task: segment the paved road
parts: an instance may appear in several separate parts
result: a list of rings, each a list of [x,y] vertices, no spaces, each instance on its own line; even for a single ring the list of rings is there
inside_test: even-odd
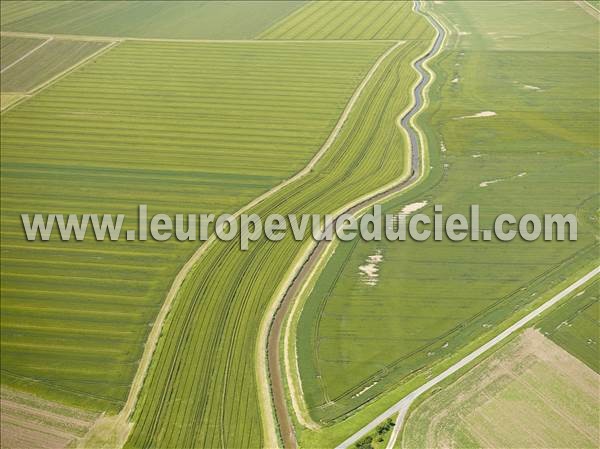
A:
[[[522,328],[545,311],[599,274],[600,274],[600,265],[563,290],[559,293],[482,346],[474,351],[446,370],[406,396],[349,438],[336,447],[336,449],[346,449],[362,438],[372,432],[379,424],[398,413],[398,417],[387,447],[389,449],[393,447],[400,431],[403,420],[412,402],[421,395],[477,358],[491,348],[495,346],[516,331]]]
[[[297,449],[297,443],[288,410],[283,383],[283,374],[281,370],[280,337],[284,319],[293,301],[331,242],[324,240],[315,245],[296,276],[292,280],[285,293],[273,320],[269,334],[267,350],[269,371],[273,401],[281,435],[286,449]],[[428,17],[428,19],[436,29],[437,35],[432,46],[428,52],[415,61],[414,67],[422,77],[414,89],[414,106],[400,118],[400,126],[405,129],[409,136],[411,157],[411,177],[385,190],[370,196],[337,215],[354,214],[373,204],[407,188],[420,178],[421,166],[421,153],[419,135],[409,122],[421,109],[425,101],[423,92],[431,79],[430,73],[423,67],[424,63],[437,54],[441,48],[445,37],[445,31],[438,23]],[[420,2],[415,0],[415,10],[420,11]],[[337,219],[330,226],[335,227]]]

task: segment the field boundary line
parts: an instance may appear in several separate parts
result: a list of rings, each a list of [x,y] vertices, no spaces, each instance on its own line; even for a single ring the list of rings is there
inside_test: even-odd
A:
[[[109,42],[119,41],[148,42],[183,43],[228,43],[249,44],[288,43],[313,43],[317,44],[332,43],[359,43],[375,42],[391,43],[397,43],[399,40],[391,39],[260,39],[256,38],[250,39],[191,39],[138,37],[112,36],[77,35],[67,34],[54,34],[27,32],[9,31],[1,31],[0,36],[46,39],[51,38],[62,40]]]
[[[600,10],[599,10],[593,5],[587,1],[583,0],[576,0],[575,3],[577,5],[582,9],[589,15],[600,21]]]
[[[171,309],[172,304],[185,279],[193,267],[216,240],[214,232],[189,258],[176,275],[168,292],[146,340],[136,373],[132,381],[127,399],[120,413],[115,417],[106,417],[106,420],[114,421],[114,425],[120,435],[119,448],[124,445],[132,428],[127,424],[135,408],[136,404],[161,333],[164,322]],[[260,195],[231,215],[234,219],[243,213],[252,208],[283,188],[309,174],[313,167],[325,154],[337,137],[365,87],[384,60],[397,48],[405,43],[405,41],[395,41],[394,45],[385,50],[375,61],[348,101],[334,128],[325,142],[304,168],[291,177]],[[260,401],[260,407],[263,421],[263,425],[271,427],[265,427],[265,442],[267,447],[277,447],[278,439],[275,430],[273,416],[263,415],[267,412],[264,406],[264,401]],[[261,394],[261,384],[259,384],[259,397]],[[270,395],[267,390],[267,397],[270,402]],[[105,424],[99,421],[99,428]],[[256,40],[246,42],[264,42]],[[114,45],[123,41],[116,41]]]
[[[417,79],[411,88],[412,101],[396,119],[396,125],[403,133],[408,143],[409,155],[412,145],[418,149],[413,155],[413,171],[416,164],[419,173],[414,173],[408,180],[403,177],[388,184],[374,192],[369,193],[346,206],[346,211],[358,217],[367,211],[375,202],[388,200],[418,185],[423,179],[427,159],[426,142],[421,129],[417,126],[415,121],[429,103],[427,91],[435,79],[435,73],[428,67],[427,63],[440,53],[430,54],[434,49],[440,34],[439,29],[437,34],[432,40],[432,44],[425,52],[414,59],[411,63],[411,67],[420,73],[415,66],[418,61],[429,55],[422,66],[429,75],[429,79],[423,87],[421,107],[410,118],[404,125],[403,121],[411,110],[419,105],[414,92],[423,81],[423,75]],[[296,355],[296,346],[290,336],[293,324],[297,318],[301,301],[297,300],[305,295],[318,270],[330,256],[334,246],[338,242],[334,240],[325,246],[323,253],[316,259],[315,264],[302,281],[300,288],[293,296],[295,297],[285,325],[284,340],[284,362],[285,374],[293,410],[297,420],[305,427],[314,430],[321,428],[319,424],[313,421],[309,414],[301,393],[302,387]],[[412,140],[410,135],[405,127],[408,123],[418,137],[418,143]],[[441,27],[444,32],[438,50],[445,46],[447,34],[445,29]],[[315,251],[315,243],[303,253],[306,258],[312,256],[305,253]],[[293,278],[292,283],[299,281]]]
[[[15,61],[0,70],[0,74],[3,73],[10,68],[14,66],[20,62],[25,59],[33,53],[50,42],[55,38],[51,37],[50,37],[26,53]]]
[[[426,383],[414,390],[336,447],[336,449],[346,449],[375,429],[384,420],[398,414],[394,428],[386,449],[393,448],[401,429],[403,421],[413,401],[436,385],[472,362],[480,356],[526,325],[567,296],[596,277],[600,272],[600,265],[575,281],[512,325],[466,356]]]
[[[36,95],[43,90],[56,82],[60,79],[82,66],[94,58],[97,57],[113,48],[121,42],[119,41],[113,41],[106,45],[59,73],[28,91],[21,93],[23,96],[0,112],[3,114],[20,104]],[[8,92],[1,92],[5,94]]]

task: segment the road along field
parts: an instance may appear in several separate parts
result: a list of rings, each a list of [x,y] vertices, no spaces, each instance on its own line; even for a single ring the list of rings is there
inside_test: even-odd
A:
[[[600,279],[575,295],[543,319],[537,326],[542,333],[564,349],[582,361],[595,371],[600,373],[600,318],[599,302],[600,290]]]
[[[137,204],[149,204],[149,213],[230,213],[301,169],[324,143],[353,92],[371,66],[391,43],[295,43],[288,49],[277,43],[249,42],[245,44],[124,42],[2,115],[2,218],[2,352],[2,383],[85,408],[117,413],[125,400],[152,323],[178,270],[199,246],[194,242],[119,241],[98,243],[91,237],[82,242],[61,242],[56,235],[50,242],[25,242],[19,213],[123,213],[137,221]]]
[[[529,329],[453,383],[436,391],[413,411],[406,423],[400,447],[412,448],[449,447],[484,447],[488,448],[533,447],[596,447],[599,437],[598,390],[600,386],[600,375],[535,330]]]
[[[103,1],[74,3],[69,1],[16,1],[6,0],[1,3],[1,26],[3,31],[17,31],[59,34],[147,38],[212,39],[250,39],[294,11],[302,7],[307,2],[301,1],[224,1],[220,2],[208,1],[157,1],[150,2],[140,1]]]
[[[480,204],[482,229],[489,228],[492,218],[501,213],[577,213],[579,224],[578,242],[470,242],[382,242],[378,244],[357,241],[338,245],[306,303],[297,328],[297,352],[305,403],[313,420],[331,423],[445,360],[471,340],[493,331],[494,327],[535,300],[536,296],[594,261],[597,256],[597,233],[595,213],[598,199],[598,54],[594,37],[598,24],[572,3],[444,2],[433,7],[455,35],[434,67],[437,78],[428,111],[423,117],[428,139],[432,169],[427,182],[383,206],[386,213],[399,213],[408,206],[426,202],[420,211],[432,215],[432,204],[443,204],[445,214],[467,213],[470,204]],[[537,32],[561,26],[562,34],[550,33],[541,39],[526,18],[534,14],[542,17]],[[470,119],[482,111],[491,112]]]

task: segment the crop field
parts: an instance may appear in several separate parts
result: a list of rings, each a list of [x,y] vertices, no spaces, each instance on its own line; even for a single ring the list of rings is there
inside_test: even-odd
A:
[[[0,419],[2,430],[0,437],[0,447],[7,449],[29,449],[43,447],[47,449],[62,449],[66,447],[72,447],[75,441],[83,437],[98,417],[98,414],[43,400],[38,397],[2,386],[0,397],[2,408]]]
[[[527,447],[564,447],[595,448],[600,437],[598,427],[599,416],[597,395],[600,384],[600,376],[585,365],[536,331],[530,329],[447,387],[440,389],[418,406],[410,415],[404,429],[401,447],[414,449],[437,447],[455,447],[466,448],[475,447],[498,448]]]
[[[258,37],[265,39],[342,39],[346,40],[359,39],[398,40],[427,39],[431,32],[430,25],[418,15],[410,13],[412,2],[404,1],[348,1],[334,0],[312,2],[298,12],[279,22]]]
[[[255,368],[257,328],[282,279],[286,279],[299,251],[306,242],[297,242],[289,235],[278,243],[262,239],[254,243],[246,253],[238,251],[238,243],[215,241],[184,282],[166,322],[134,416],[134,427],[126,447],[261,447],[265,445]],[[400,46],[382,64],[359,99],[346,124],[330,149],[306,176],[290,184],[249,211],[265,217],[270,213],[330,213],[367,192],[375,190],[405,175],[406,143],[395,119],[410,103],[410,88],[418,77],[409,64],[430,46],[434,30],[430,30],[429,40],[413,40]]]
[[[598,53],[594,19],[571,3],[446,2],[435,5],[433,10],[458,28],[434,67],[438,81],[431,93],[431,102],[422,121],[427,130],[431,170],[425,183],[384,205],[384,213],[400,213],[408,204],[428,202],[421,212],[433,217],[433,204],[442,204],[445,218],[453,212],[469,215],[468,204],[480,205],[482,230],[488,228],[499,213],[510,213],[518,217],[526,213],[576,213],[578,218],[578,240],[574,242],[479,241],[371,242],[356,241],[339,244],[312,291],[298,323],[297,348],[304,398],[313,418],[328,424],[442,360],[528,305],[540,293],[597,259],[598,155]],[[539,39],[529,36],[554,27],[563,31]],[[534,25],[525,17],[531,17],[533,7],[542,19]],[[489,110],[488,116],[470,117]],[[494,75],[481,77],[482,71]],[[478,28],[486,23],[485,33]]]
[[[90,409],[117,411],[125,398],[150,326],[177,271],[199,244],[192,242],[97,242],[91,237],[82,242],[25,242],[19,213],[124,213],[135,223],[138,204],[149,204],[149,213],[230,213],[303,167],[324,142],[352,93],[377,57],[390,44],[374,43],[315,45],[298,43],[288,50],[272,43],[215,44],[125,42],[10,111],[2,114],[2,232],[2,382]]]
[[[304,1],[285,0],[274,2],[265,0],[261,1],[151,1],[92,1],[88,2],[50,1],[16,1],[6,0],[1,3],[2,31],[20,31],[55,34],[151,38],[208,39],[247,39],[252,38],[279,20],[302,6]]]
[[[108,42],[65,40],[55,39],[39,42],[35,40],[39,48],[28,55],[27,54],[30,50],[30,39],[17,37],[3,37],[2,42],[7,39],[11,42],[17,41],[16,45],[9,47],[9,60],[14,59],[13,64],[3,69],[0,87],[3,92],[28,92],[102,49],[107,46]],[[24,45],[19,41],[25,40]],[[27,56],[17,62],[23,56]]]
[[[582,361],[598,373],[600,369],[600,310],[599,306],[600,286],[600,281],[596,281],[583,291],[575,295],[543,319],[538,326],[541,332],[557,344]]]
[[[584,4],[564,1],[417,2],[380,0],[266,1],[1,1],[0,266],[2,448],[122,447],[126,449],[295,447],[311,449],[333,447],[371,421],[358,448],[387,448],[397,407],[375,423],[379,414],[464,355],[481,339],[488,338],[598,260],[600,106],[598,21]],[[473,446],[508,447],[555,442],[586,447],[597,440],[598,336],[598,281],[564,301],[559,307],[465,375],[419,404],[400,440],[405,447]],[[232,214],[239,210],[260,216],[339,213],[400,183],[404,191],[382,201],[383,213],[433,213],[433,204],[443,204],[443,217],[480,205],[480,229],[489,230],[498,214],[574,213],[578,220],[578,241],[475,241],[335,242],[320,261],[310,231],[299,241],[288,231],[280,242],[261,236],[242,252],[239,240],[128,239],[138,227],[139,205],[148,205],[148,214]],[[89,229],[84,241],[62,241],[56,228],[49,241],[26,241],[21,214],[125,214],[119,241],[97,241]],[[409,144],[406,120],[400,118],[413,106],[421,140]],[[408,160],[415,145],[422,151],[420,178]],[[514,430],[526,417],[533,423],[519,440]],[[287,357],[282,380],[272,367]],[[273,340],[284,355],[272,358]],[[290,426],[280,416],[287,403]]]
[[[0,70],[4,70],[6,67],[15,62],[24,55],[38,46],[43,43],[45,39],[15,37],[11,36],[3,36],[0,42]]]

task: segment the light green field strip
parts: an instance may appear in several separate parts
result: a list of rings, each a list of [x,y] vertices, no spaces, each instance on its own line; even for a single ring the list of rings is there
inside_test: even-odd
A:
[[[493,447],[512,448],[535,447],[568,447],[591,448],[597,447],[599,428],[598,390],[600,386],[600,376],[588,367],[536,331],[529,329],[451,384],[439,389],[411,412],[403,432],[402,443],[394,447],[415,449],[445,446],[452,447]]]
[[[537,325],[542,333],[596,371],[600,373],[600,308],[599,304],[600,290],[600,281],[596,281],[581,292],[576,294],[546,317]]]
[[[81,41],[48,39],[29,52],[27,52],[20,58],[3,69],[0,86],[2,92],[28,92],[80,62],[106,47],[106,42]],[[2,36],[2,40],[22,39]]]
[[[256,371],[256,351],[257,327],[279,288],[278,284],[288,277],[305,242],[296,242],[289,236],[277,243],[261,240],[253,244],[247,252],[240,252],[237,243],[215,241],[185,280],[166,322],[136,409],[133,430],[126,447],[261,447],[266,444],[260,411]],[[394,180],[403,174],[406,143],[395,123],[398,115],[411,103],[410,88],[417,78],[409,64],[430,45],[432,30],[428,40],[408,43],[395,50],[375,74],[335,143],[307,176],[284,188],[249,211],[264,216],[271,212],[286,213],[332,212],[353,200]]]
[[[20,58],[40,45],[44,43],[44,39],[28,38],[20,38],[8,36],[3,36],[0,40],[0,70],[4,70],[8,66],[15,63]]]
[[[291,13],[304,5],[304,1],[177,1],[110,1],[60,2],[16,1],[6,0],[1,3],[2,31],[16,31],[61,34],[149,38],[210,39],[250,39]]]
[[[412,2],[406,1],[334,1],[315,1],[275,25],[260,35],[260,39],[315,39],[319,40],[336,39],[350,40],[355,39],[387,39],[397,40],[420,39],[425,38],[429,31],[427,23],[421,20],[415,15],[410,13]]]
[[[3,109],[7,108],[16,102],[21,98],[22,98],[24,94],[22,93],[1,93],[0,96],[0,110],[5,110]]]
[[[19,213],[125,213],[129,218],[124,227],[136,225],[138,203],[149,204],[149,213],[213,213],[232,212],[305,166],[327,138],[355,88],[389,43],[311,44],[204,44],[124,42],[92,63],[86,64],[29,100],[2,114],[1,204],[2,382],[79,406],[117,412],[125,399],[149,330],[176,273],[197,247],[198,243],[110,242],[25,242]]]
[[[432,204],[443,204],[445,216],[458,212],[468,215],[469,204],[480,204],[483,228],[488,228],[499,213],[578,213],[579,229],[578,242],[526,242],[517,240],[510,243],[444,242],[341,243],[328,263],[305,306],[298,327],[298,355],[304,396],[313,418],[328,423],[431,367],[534,300],[541,289],[555,284],[569,274],[597,258],[595,211],[598,203],[598,54],[594,51],[579,51],[595,40],[591,34],[580,47],[576,38],[567,33],[548,41],[544,49],[537,51],[537,41],[531,42],[533,50],[525,51],[531,28],[521,37],[511,38],[512,48],[499,51],[493,41],[486,47],[489,37],[468,26],[486,21],[494,31],[505,24],[515,30],[523,25],[517,21],[501,21],[505,10],[519,9],[524,24],[533,13],[544,18],[540,25],[581,22],[581,26],[573,29],[576,36],[594,20],[570,3],[516,4],[510,9],[502,3],[443,3],[434,9],[453,19],[463,34],[455,33],[456,49],[445,53],[434,67],[441,87],[432,90],[431,112],[423,117],[428,124],[432,172],[425,185],[383,206],[388,213],[398,213],[408,204],[427,200],[428,206],[420,211],[433,216]],[[482,111],[494,111],[497,116],[457,120]],[[368,276],[363,267],[374,268],[377,276]],[[568,41],[576,51],[564,53]],[[498,179],[502,181],[482,187],[482,183]],[[482,69],[494,76],[481,76]]]

